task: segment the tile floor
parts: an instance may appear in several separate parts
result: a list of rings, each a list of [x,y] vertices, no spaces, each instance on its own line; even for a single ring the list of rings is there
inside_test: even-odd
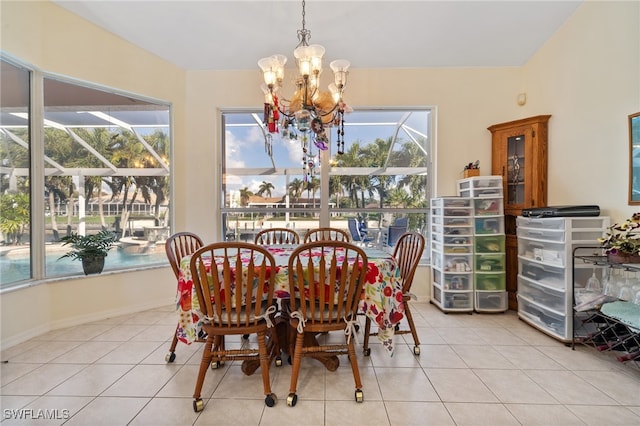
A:
[[[352,374],[344,357],[337,372],[328,372],[314,360],[304,360],[298,388],[298,404],[294,407],[286,407],[290,375],[290,365],[271,369],[272,387],[280,399],[274,408],[265,407],[260,375],[244,376],[237,364],[230,363],[218,370],[209,370],[203,392],[206,404],[204,411],[196,414],[192,408],[192,395],[200,358],[200,344],[178,345],[176,361],[169,365],[165,361],[170,335],[175,325],[175,314],[171,306],[51,332],[1,352],[0,399],[3,425],[180,425],[411,425],[640,425],[640,368],[619,364],[614,357],[582,346],[573,350],[520,321],[513,311],[502,314],[444,314],[428,303],[413,304],[422,343],[420,357],[412,355],[411,335],[396,336],[396,354],[391,358],[378,343],[373,345],[370,358],[359,355],[365,402],[355,404]]]

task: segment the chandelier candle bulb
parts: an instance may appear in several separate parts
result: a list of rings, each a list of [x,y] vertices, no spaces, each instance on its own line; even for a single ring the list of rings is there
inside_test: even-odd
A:
[[[287,59],[284,55],[278,54],[263,58],[258,61],[264,80],[263,89],[265,96],[264,126],[268,134],[279,133],[282,127],[282,137],[300,141],[308,159],[312,159],[316,156],[311,150],[314,146],[319,150],[327,150],[329,138],[326,129],[332,126],[337,127],[337,153],[342,155],[344,148],[344,113],[351,111],[343,99],[350,62],[343,59],[331,61],[330,67],[334,74],[334,83],[330,84],[328,91],[320,90],[320,76],[322,72],[322,64],[325,48],[318,44],[308,45],[312,34],[305,26],[305,1],[302,0],[302,28],[297,31],[298,43],[294,50],[294,55],[299,75],[295,79],[294,93],[289,99],[282,94],[276,95],[284,80],[284,69]],[[306,161],[306,174],[312,178],[316,172],[313,161]],[[301,139],[297,136],[301,132]]]

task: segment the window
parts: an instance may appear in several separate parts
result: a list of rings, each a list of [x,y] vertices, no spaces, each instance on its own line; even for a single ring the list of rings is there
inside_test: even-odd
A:
[[[223,155],[223,228],[227,239],[251,240],[257,231],[266,227],[291,227],[303,234],[307,229],[318,226],[331,226],[348,229],[349,219],[366,223],[368,238],[381,247],[389,246],[388,230],[390,225],[406,223],[406,230],[428,233],[428,201],[430,197],[431,132],[432,110],[399,110],[398,109],[356,111],[345,115],[345,139],[344,154],[336,154],[337,148],[334,143],[324,152],[309,144],[309,152],[303,153],[301,139],[294,139],[289,135],[271,135],[263,133],[260,114],[248,112],[226,112],[222,115],[224,132]],[[260,152],[248,157],[246,152]]]
[[[106,259],[105,270],[115,270],[167,262],[163,246],[157,243],[169,235],[170,166],[170,108],[167,104],[133,95],[57,77],[43,76],[36,73],[43,95],[38,99],[42,120],[30,120],[29,107],[23,106],[21,112],[13,106],[14,101],[3,95],[0,153],[4,163],[2,167],[2,197],[39,197],[34,204],[34,218],[27,217],[23,221],[22,232],[13,236],[2,227],[5,255],[0,257],[2,269],[1,289],[26,280],[82,274],[81,262],[59,258],[68,250],[59,240],[70,233],[89,234],[105,229],[117,234],[119,242]],[[10,211],[3,201],[0,217],[5,217]],[[30,156],[43,167],[30,168]],[[10,64],[3,60],[3,94],[5,81],[4,67]],[[38,135],[30,145],[28,134]],[[35,256],[43,257],[39,262],[29,261]],[[34,182],[33,188],[27,187],[26,182]],[[44,245],[44,251],[33,248]]]
[[[30,234],[31,212],[30,181],[29,177],[30,167],[30,111],[31,71],[13,62],[2,60],[0,64],[1,75],[0,82],[0,222],[0,249],[4,252],[0,257],[1,272],[0,277],[0,284],[29,279],[31,268],[31,239]],[[19,247],[20,266],[10,260],[10,253],[8,247]]]

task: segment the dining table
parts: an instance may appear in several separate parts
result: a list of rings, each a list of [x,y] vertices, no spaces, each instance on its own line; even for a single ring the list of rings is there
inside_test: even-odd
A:
[[[368,269],[358,312],[369,317],[378,328],[377,338],[392,357],[394,349],[393,341],[395,325],[401,321],[404,316],[404,308],[402,288],[402,280],[397,262],[390,253],[371,247],[363,247],[368,259]],[[187,255],[181,259],[177,287],[176,306],[179,318],[176,332],[179,341],[190,344],[203,337],[202,323],[203,319],[196,293],[193,287],[193,281],[190,266],[191,256]],[[298,245],[272,245],[264,247],[274,256],[276,267],[274,295],[279,304],[290,298],[289,290],[288,267],[289,257]],[[204,258],[205,263],[213,260]],[[325,363],[330,370],[337,366],[331,367]]]

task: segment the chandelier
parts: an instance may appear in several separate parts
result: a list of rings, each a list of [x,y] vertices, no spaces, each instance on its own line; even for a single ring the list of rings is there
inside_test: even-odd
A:
[[[294,51],[298,74],[294,81],[296,86],[293,95],[288,99],[278,95],[284,79],[284,67],[287,61],[286,55],[278,54],[260,59],[258,63],[264,78],[262,89],[265,96],[264,107],[264,123],[267,133],[265,145],[268,155],[272,154],[271,143],[273,134],[280,133],[282,138],[301,141],[303,153],[303,165],[305,173],[305,180],[315,175],[314,171],[316,162],[314,147],[320,151],[328,149],[329,141],[327,129],[332,126],[337,128],[337,154],[344,154],[344,113],[351,111],[343,100],[343,93],[347,78],[350,62],[342,59],[331,62],[330,67],[334,74],[334,82],[328,86],[328,91],[320,90],[320,78],[322,71],[322,59],[326,48],[317,44],[308,45],[312,34],[305,26],[305,1],[302,0],[302,29],[297,30],[298,43]]]

